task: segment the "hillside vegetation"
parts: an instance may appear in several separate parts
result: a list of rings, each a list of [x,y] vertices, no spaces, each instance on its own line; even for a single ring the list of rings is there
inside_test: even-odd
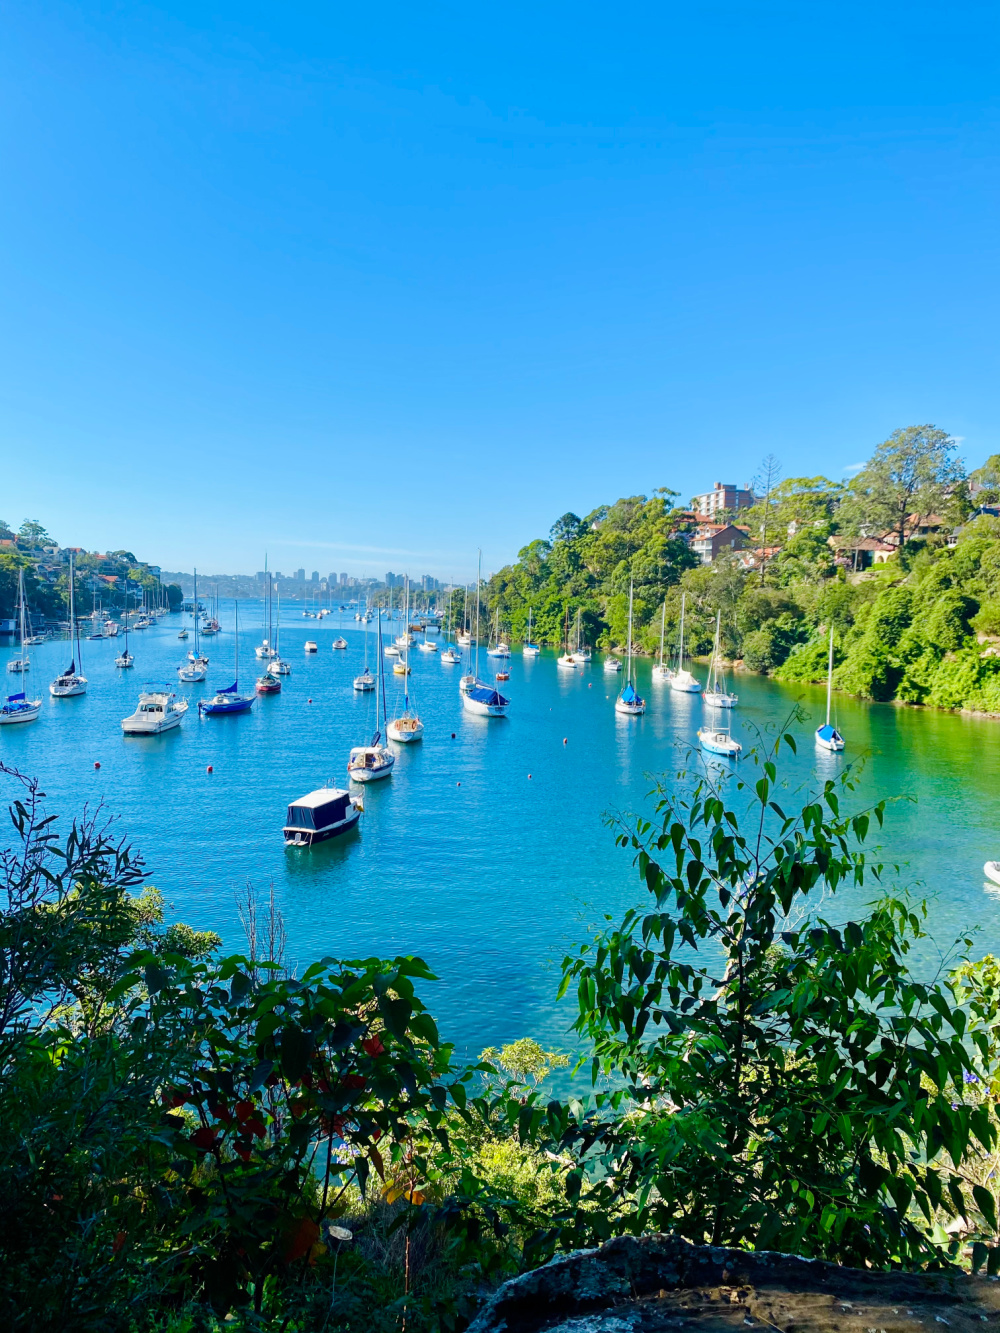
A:
[[[854,480],[844,485],[822,477],[794,477],[773,486],[768,497],[733,518],[749,529],[748,547],[770,551],[762,565],[731,553],[703,566],[687,544],[695,524],[687,511],[674,507],[675,491],[623,498],[581,518],[567,513],[554,524],[548,539],[533,541],[488,583],[489,605],[516,638],[525,637],[530,607],[533,637],[552,646],[561,642],[567,620],[572,630],[579,609],[584,639],[602,649],[621,648],[626,639],[629,583],[634,587],[634,642],[638,652],[658,652],[662,620],[668,653],[676,646],[682,595],[687,598],[686,647],[695,656],[709,652],[717,612],[721,612],[722,648],[728,658],[791,683],[825,680],[829,627],[835,629],[835,687],[863,697],[1000,713],[1000,519],[978,511],[1000,499],[1000,456],[968,476],[952,456],[953,442],[934,427],[910,427],[891,436]],[[852,569],[851,540],[874,536],[895,546],[889,560],[865,572]]]

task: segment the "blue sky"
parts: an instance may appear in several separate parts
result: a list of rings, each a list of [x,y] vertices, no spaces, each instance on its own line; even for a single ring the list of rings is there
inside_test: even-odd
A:
[[[998,8],[984,4],[527,4],[77,3],[7,0],[0,46],[0,517],[40,517],[65,543],[128,547],[167,566],[223,571],[272,567],[469,576],[478,546],[493,569],[562,513],[669,484],[686,497],[718,480],[745,481],[770,451],[789,474],[843,474],[896,426],[931,421],[955,433],[971,465],[1000,448],[997,384],[998,260]]]

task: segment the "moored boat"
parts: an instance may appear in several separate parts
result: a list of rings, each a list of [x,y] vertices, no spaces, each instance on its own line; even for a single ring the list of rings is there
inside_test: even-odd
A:
[[[378,687],[376,691],[376,707],[375,730],[370,744],[351,748],[346,769],[352,781],[366,783],[386,778],[390,775],[395,762],[395,755],[382,741],[380,718],[385,716],[384,665],[382,650],[381,615],[379,610],[377,618]]]
[[[188,709],[187,701],[178,701],[175,695],[164,691],[148,691],[140,694],[135,712],[121,721],[123,734],[132,736],[147,735],[156,735],[179,726]]]
[[[304,847],[339,836],[357,826],[363,806],[360,800],[352,800],[349,791],[329,787],[325,787],[309,793],[289,804],[283,833],[285,845]]]
[[[20,692],[7,696],[0,707],[0,725],[24,723],[36,720],[39,716],[41,705],[41,699],[28,700],[24,692]]]
[[[732,737],[727,727],[703,728],[698,730],[697,735],[702,749],[722,757],[735,758],[741,753],[742,745]]]
[[[735,708],[739,697],[726,689],[726,684],[721,667],[720,635],[721,631],[721,609],[717,613],[717,621],[708,683],[703,694],[704,700],[709,706],[730,709]]]
[[[332,643],[332,650],[336,651],[340,650],[344,650],[348,648],[348,641],[339,635]]]
[[[826,708],[826,722],[815,731],[815,739],[817,746],[831,752],[836,753],[842,752],[846,747],[846,743],[836,726],[831,723],[832,683],[834,648],[833,627],[831,623],[829,635],[828,672]]]
[[[318,646],[316,642],[311,640],[306,640],[304,646],[304,651],[308,654],[310,654],[318,652]]]
[[[682,593],[681,610],[678,649],[678,661],[677,668],[670,674],[669,681],[672,690],[681,693],[699,693],[702,689],[701,682],[688,670],[684,666],[684,648],[686,593]]]
[[[627,649],[627,667],[626,682],[615,703],[615,711],[621,715],[632,716],[639,716],[643,714],[646,706],[644,698],[638,694],[632,676],[632,636],[633,614],[633,585],[630,579]]]

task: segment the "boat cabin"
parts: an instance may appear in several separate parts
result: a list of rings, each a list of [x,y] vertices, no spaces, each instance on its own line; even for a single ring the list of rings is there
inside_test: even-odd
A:
[[[336,835],[355,823],[359,814],[357,807],[352,805],[349,791],[328,787],[316,790],[300,798],[288,806],[286,824],[283,830],[286,843],[304,845]]]

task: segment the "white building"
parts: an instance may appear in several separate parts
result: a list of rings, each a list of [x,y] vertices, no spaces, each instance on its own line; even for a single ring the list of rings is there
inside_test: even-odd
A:
[[[752,506],[755,500],[754,491],[749,488],[738,488],[735,484],[715,482],[712,490],[703,494],[692,497],[691,507],[700,515],[713,520],[722,511],[733,511]]]

